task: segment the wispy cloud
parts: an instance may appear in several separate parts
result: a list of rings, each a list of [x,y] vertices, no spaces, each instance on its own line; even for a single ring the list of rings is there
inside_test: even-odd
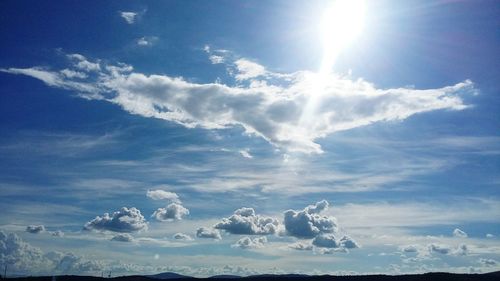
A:
[[[259,64],[246,59],[240,59],[236,61],[237,68],[236,79],[250,80],[249,86],[234,87],[220,84],[196,84],[185,80],[164,75],[146,75],[132,71],[131,66],[103,64],[99,61],[93,62],[78,54],[69,55],[74,61],[71,67],[88,72],[98,72],[97,78],[93,76],[83,81],[69,78],[58,71],[53,71],[37,67],[21,69],[17,68],[0,69],[4,72],[27,75],[44,81],[47,85],[80,92],[84,98],[105,100],[119,105],[128,112],[146,117],[152,117],[178,123],[187,127],[200,127],[208,129],[215,129],[242,126],[247,133],[259,136],[271,143],[288,151],[321,152],[321,146],[314,141],[336,132],[384,121],[403,120],[415,114],[440,109],[461,110],[467,108],[459,95],[474,93],[473,83],[468,80],[454,85],[436,89],[420,90],[409,88],[377,89],[373,84],[361,79],[354,80],[332,74],[325,78],[316,73],[305,71],[288,74],[272,73]],[[312,109],[307,104],[312,98],[317,106]],[[313,124],[303,121],[307,120],[314,120]]]

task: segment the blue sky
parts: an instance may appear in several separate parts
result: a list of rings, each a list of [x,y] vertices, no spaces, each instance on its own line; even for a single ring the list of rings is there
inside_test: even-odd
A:
[[[44,3],[29,1],[1,1],[0,6],[0,187],[0,264],[7,264],[12,274],[98,274],[110,270],[115,274],[138,274],[168,271],[197,276],[221,274],[296,273],[320,274],[425,272],[429,271],[484,272],[500,270],[500,168],[498,34],[500,5],[495,1],[379,1],[364,1],[364,25],[357,35],[334,54],[335,60],[323,67],[330,50],[326,47],[338,22],[322,25],[326,11],[335,11],[334,1],[100,1]]]

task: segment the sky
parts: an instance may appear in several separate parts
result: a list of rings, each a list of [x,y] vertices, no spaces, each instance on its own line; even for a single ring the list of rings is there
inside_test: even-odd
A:
[[[488,272],[500,270],[500,87],[499,52],[500,2],[492,0],[452,0],[260,1],[65,1],[49,2],[0,0],[0,207],[0,264],[11,275],[45,275],[60,274],[105,275],[150,274],[169,271],[199,277],[221,274],[247,275],[269,273],[344,274],[447,272]]]

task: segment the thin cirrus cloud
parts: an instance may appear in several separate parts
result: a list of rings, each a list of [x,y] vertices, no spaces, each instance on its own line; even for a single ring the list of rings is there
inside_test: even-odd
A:
[[[41,67],[0,69],[3,72],[26,75],[41,80],[49,86],[78,92],[80,97],[93,100],[104,100],[118,105],[131,114],[160,119],[180,124],[188,128],[199,127],[207,129],[215,129],[241,127],[249,134],[261,137],[276,147],[291,151],[310,153],[321,153],[322,149],[316,140],[336,132],[368,125],[377,122],[396,120],[403,120],[415,114],[437,110],[462,110],[468,107],[462,99],[462,95],[476,93],[473,84],[469,79],[453,85],[435,89],[420,90],[411,88],[378,89],[371,83],[362,79],[354,80],[334,74],[325,77],[317,73],[306,71],[284,74],[270,72],[263,66],[246,59],[238,59],[232,64],[236,66],[234,77],[239,84],[235,86],[208,83],[206,84],[189,82],[182,78],[163,75],[147,75],[133,71],[133,67],[122,63],[115,65],[105,63],[99,60],[91,61],[79,54],[67,55],[71,66],[59,71],[49,70]],[[85,75],[74,75],[69,71],[85,73]]]

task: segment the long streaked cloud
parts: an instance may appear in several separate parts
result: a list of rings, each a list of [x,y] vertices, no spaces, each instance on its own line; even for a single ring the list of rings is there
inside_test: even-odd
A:
[[[38,67],[0,69],[3,72],[26,75],[41,80],[50,86],[75,91],[83,98],[105,100],[118,105],[130,113],[174,122],[189,128],[198,127],[209,129],[218,129],[240,126],[249,134],[257,135],[278,147],[291,151],[299,151],[309,153],[321,153],[322,149],[316,140],[336,132],[355,128],[382,121],[403,120],[415,114],[441,109],[462,110],[468,107],[462,100],[462,95],[476,93],[472,82],[468,80],[453,85],[435,89],[420,90],[409,88],[380,89],[368,81],[331,74],[327,76],[308,71],[303,71],[287,74],[273,73],[261,65],[244,58],[235,60],[235,80],[242,83],[235,86],[208,83],[206,84],[189,82],[182,78],[163,75],[148,75],[138,72],[134,72],[131,66],[123,64],[111,65],[98,60],[92,61],[79,54],[68,55],[71,67],[56,71]],[[81,72],[89,77],[68,75],[68,71]]]

